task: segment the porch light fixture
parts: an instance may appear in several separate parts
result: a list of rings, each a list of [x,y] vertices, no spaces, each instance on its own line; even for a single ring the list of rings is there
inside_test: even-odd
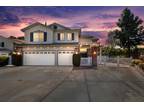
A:
[[[77,50],[75,53],[76,54],[78,54]]]
[[[21,53],[19,52],[17,52],[17,55],[21,55]]]
[[[96,55],[96,51],[94,51],[93,54]]]

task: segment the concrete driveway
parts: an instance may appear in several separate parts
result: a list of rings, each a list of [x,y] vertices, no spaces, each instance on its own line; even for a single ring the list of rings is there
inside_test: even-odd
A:
[[[110,102],[119,101],[144,101],[144,74],[139,72],[136,70],[132,68],[128,67],[122,67],[118,68],[111,66],[99,66],[98,69],[87,68],[85,69],[74,69],[71,67],[48,67],[25,66],[21,67],[5,68],[0,69],[0,101],[36,101],[61,102],[65,102],[69,101],[70,102],[85,101],[87,102],[92,101],[101,102],[105,101],[107,102],[112,101]]]

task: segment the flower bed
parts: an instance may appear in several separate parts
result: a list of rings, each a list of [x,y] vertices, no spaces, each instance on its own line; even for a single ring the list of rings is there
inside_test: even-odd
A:
[[[142,56],[138,59],[133,59],[131,63],[132,66],[139,66],[144,72],[144,56]]]
[[[9,58],[4,56],[0,56],[0,67],[3,66],[8,65],[8,62]]]

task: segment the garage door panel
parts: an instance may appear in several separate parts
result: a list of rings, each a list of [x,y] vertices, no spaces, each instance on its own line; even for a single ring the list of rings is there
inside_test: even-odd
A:
[[[62,51],[58,53],[58,65],[73,65],[72,61],[73,53],[74,52],[64,51],[66,52]]]
[[[24,59],[23,64],[26,65],[55,65],[55,54],[52,53],[44,54],[43,51],[41,55],[41,53],[39,54],[28,54],[30,53],[26,54],[24,52],[24,56],[23,61]]]

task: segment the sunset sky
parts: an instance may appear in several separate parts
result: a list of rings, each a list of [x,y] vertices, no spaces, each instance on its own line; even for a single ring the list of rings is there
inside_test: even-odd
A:
[[[47,22],[47,24],[52,24],[50,23],[56,22],[69,27],[81,27],[83,32],[86,33],[92,34],[96,36],[101,38],[101,39],[105,40],[107,35],[107,32],[116,28],[116,23],[118,19],[120,16],[121,12],[125,7],[110,7],[112,6],[104,7],[97,6],[93,7],[64,7],[66,6],[60,7],[51,7],[47,6],[49,7],[0,7],[0,35],[6,36],[23,36],[23,33],[19,30],[21,29],[32,23],[36,22],[40,22],[42,23]],[[143,20],[144,20],[144,7],[128,7],[134,14],[138,16]]]

